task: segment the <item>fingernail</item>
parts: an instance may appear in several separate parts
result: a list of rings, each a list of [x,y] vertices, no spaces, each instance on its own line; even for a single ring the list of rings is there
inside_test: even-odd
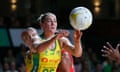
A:
[[[109,42],[105,42],[108,44],[109,44]]]
[[[101,51],[103,52],[103,48]]]
[[[120,46],[120,44],[117,45]]]
[[[106,46],[103,46],[104,49]]]

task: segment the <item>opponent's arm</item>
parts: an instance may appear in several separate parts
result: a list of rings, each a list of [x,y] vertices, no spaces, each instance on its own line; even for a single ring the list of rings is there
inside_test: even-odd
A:
[[[69,53],[76,57],[81,57],[82,55],[82,50],[81,41],[80,41],[82,36],[82,32],[78,30],[75,30],[74,33],[74,46],[72,45],[68,39],[61,39],[62,44],[62,48],[66,49]]]
[[[70,56],[69,56],[68,52],[62,52],[62,59],[58,67],[58,70],[61,72],[70,72],[71,67],[72,63]]]

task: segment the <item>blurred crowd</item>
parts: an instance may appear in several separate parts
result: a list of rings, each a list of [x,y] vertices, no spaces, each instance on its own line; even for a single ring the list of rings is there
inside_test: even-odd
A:
[[[105,59],[101,61],[100,57],[99,59],[96,53],[91,49],[93,48],[84,48],[83,56],[81,58],[77,58],[73,57],[74,59],[74,63],[76,71],[77,72],[120,72],[120,67],[117,63],[106,58]],[[18,49],[17,47],[17,53],[15,49],[14,51],[14,48],[8,48],[0,54],[0,72],[25,72],[25,64],[24,59],[27,49],[22,43],[19,47]],[[5,27],[5,28],[9,27],[7,28],[11,27],[16,28],[23,27],[27,27],[35,25],[36,21],[36,17],[33,15],[28,15],[30,16],[22,17],[11,16],[9,17],[2,17],[1,15],[0,20],[0,27]]]
[[[13,49],[15,48],[7,48],[2,50],[2,53],[0,57],[0,72],[25,72],[25,66],[24,57],[26,52],[26,48],[22,43],[19,48],[18,49],[18,50]]]
[[[31,14],[32,15],[24,16],[26,17],[22,16],[23,17],[17,16],[13,16],[15,15],[6,17],[0,16],[0,27],[5,27],[9,28],[13,27],[11,28],[18,27],[16,28],[22,27],[26,27],[30,26],[35,25],[36,21],[36,17],[35,16]]]
[[[101,61],[98,57],[96,53],[91,49],[93,48],[83,48],[85,49],[84,52],[83,56],[81,58],[77,58],[73,57],[74,59],[74,63],[76,72],[120,72],[120,67],[117,63],[110,60],[106,58],[105,60]],[[10,48],[9,48],[3,52],[5,54],[1,54],[0,59],[0,72],[25,72],[25,64],[24,59],[27,49],[22,43],[18,49],[17,48],[17,53],[14,49]]]

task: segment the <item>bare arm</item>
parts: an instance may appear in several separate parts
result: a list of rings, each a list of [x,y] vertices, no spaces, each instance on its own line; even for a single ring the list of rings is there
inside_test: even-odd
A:
[[[82,52],[81,41],[80,41],[82,36],[82,32],[78,31],[80,30],[75,30],[74,33],[74,47],[71,43],[70,45],[70,41],[67,39],[62,40],[61,38],[62,43],[63,41],[62,48],[64,48],[65,49],[74,56],[77,57],[81,57],[82,56]]]
[[[56,41],[54,40],[57,40],[62,37],[66,36],[67,35],[63,32],[61,32],[56,35],[50,39],[42,42],[36,47],[34,45],[31,39],[28,34],[29,33],[23,32],[21,38],[22,36],[22,39],[26,45],[30,48],[31,51],[35,53],[36,52],[41,52],[45,50],[52,44]]]

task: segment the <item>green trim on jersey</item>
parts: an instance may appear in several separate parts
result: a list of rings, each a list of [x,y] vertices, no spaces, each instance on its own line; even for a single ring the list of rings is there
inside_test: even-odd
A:
[[[37,69],[38,71],[39,63],[39,54],[33,54],[33,67],[31,72],[38,72]]]

